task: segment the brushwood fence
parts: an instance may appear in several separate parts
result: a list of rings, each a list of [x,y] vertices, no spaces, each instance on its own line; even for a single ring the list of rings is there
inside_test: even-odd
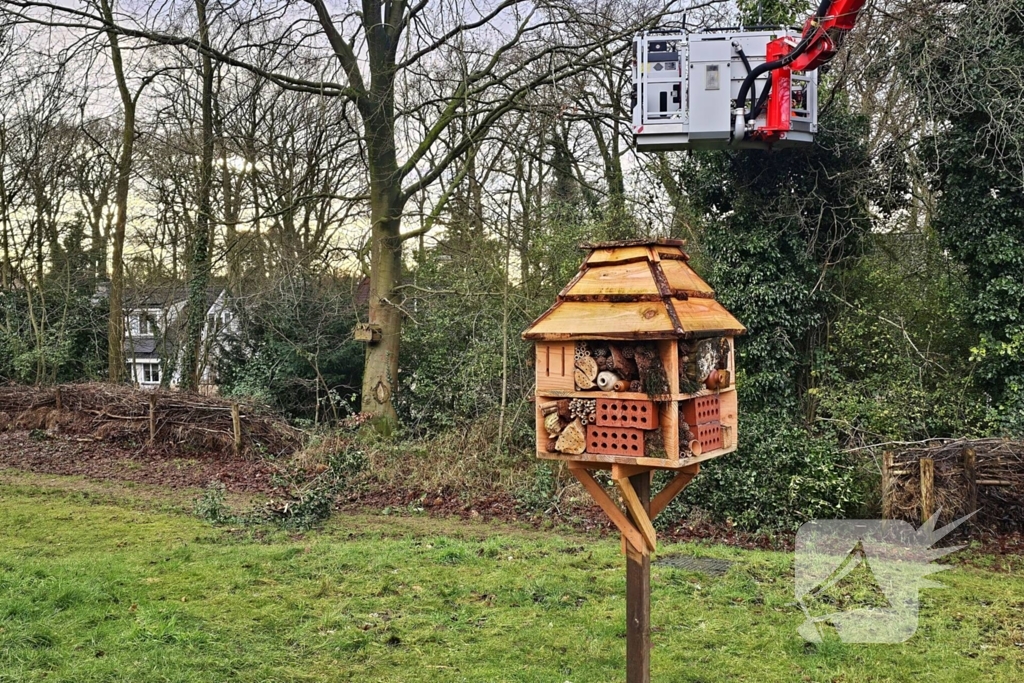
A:
[[[971,524],[1002,531],[1020,531],[1024,526],[1024,442],[994,438],[988,439],[935,441],[898,451],[884,451],[882,461],[882,511],[884,517],[903,519],[919,523],[936,511],[940,511],[939,522],[946,523],[977,510]]]
[[[0,386],[0,431],[7,429],[41,430],[72,435],[80,438],[113,441],[128,441],[152,448],[190,449],[199,452],[240,456],[270,455],[277,456],[288,454],[302,447],[302,433],[264,407],[238,403],[228,399],[162,390],[142,390],[131,387],[96,383],[83,383],[48,387]]]

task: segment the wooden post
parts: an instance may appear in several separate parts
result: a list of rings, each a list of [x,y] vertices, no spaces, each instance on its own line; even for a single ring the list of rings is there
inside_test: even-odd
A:
[[[61,411],[63,408],[62,395],[61,388],[59,385],[55,387],[55,406],[56,410]]]
[[[240,455],[242,451],[242,439],[240,413],[240,408],[238,403],[232,403],[231,410],[233,429],[233,434],[234,438],[233,443],[233,452],[236,457]]]
[[[627,542],[626,601],[626,647],[627,683],[650,683],[650,554],[642,548],[635,548]],[[645,472],[630,477],[630,482],[645,510],[650,511],[650,474]]]
[[[966,505],[967,509],[964,513],[969,514],[974,513],[978,508],[978,485],[976,465],[976,451],[967,445],[962,452],[962,458],[965,478],[967,486]]]
[[[883,519],[892,519],[893,470],[894,466],[894,453],[888,450],[883,452],[882,458],[881,479],[881,515]]]
[[[928,520],[934,512],[934,463],[933,459],[927,458],[923,458],[919,461],[920,475],[921,509],[922,522]]]
[[[149,444],[151,445],[155,443],[156,431],[156,418],[157,396],[152,392],[149,397],[149,413],[148,417],[149,433]]]

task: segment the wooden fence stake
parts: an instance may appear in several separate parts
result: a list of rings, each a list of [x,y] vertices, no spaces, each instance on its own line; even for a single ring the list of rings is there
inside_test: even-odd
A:
[[[151,446],[154,442],[155,444],[156,430],[156,417],[157,397],[154,393],[149,396],[149,413],[148,417],[149,435],[149,442]]]
[[[934,460],[929,458],[923,458],[919,461],[920,473],[921,507],[922,522],[926,521],[931,517],[934,512]]]
[[[233,444],[233,452],[236,457],[240,455],[242,450],[242,439],[240,413],[240,408],[238,403],[233,403],[231,407],[231,414],[232,418],[234,439]]]
[[[626,647],[627,683],[650,683],[650,554],[643,548],[635,548],[627,543],[626,598]],[[646,472],[632,476],[629,480],[641,504],[649,515],[650,507],[650,475]]]
[[[59,411],[63,409],[62,394],[60,385],[55,387],[55,408]]]
[[[894,466],[894,455],[893,451],[884,451],[882,455],[881,484],[881,514],[883,519],[892,519],[893,470]]]
[[[967,507],[966,514],[974,513],[978,508],[978,485],[976,465],[976,451],[970,447],[965,447],[962,453],[964,473],[966,481],[967,487],[966,503]]]

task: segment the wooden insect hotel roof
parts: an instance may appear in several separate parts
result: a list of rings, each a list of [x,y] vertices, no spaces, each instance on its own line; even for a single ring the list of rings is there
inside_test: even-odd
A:
[[[523,334],[523,338],[529,340],[653,339],[685,338],[694,336],[743,334],[746,330],[743,325],[715,300],[713,289],[691,269],[681,241],[663,239],[610,242],[583,245],[589,252],[578,273],[559,294],[556,303],[535,321]]]

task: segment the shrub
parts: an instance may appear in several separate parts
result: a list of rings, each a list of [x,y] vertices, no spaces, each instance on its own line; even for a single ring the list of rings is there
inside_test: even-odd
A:
[[[367,460],[366,454],[350,439],[333,435],[321,439],[296,457],[290,496],[282,501],[272,501],[254,510],[249,516],[249,522],[272,522],[290,529],[304,530],[316,527],[330,517],[339,493],[347,489],[366,466]]]
[[[729,519],[743,529],[793,529],[809,519],[842,517],[862,504],[863,496],[858,488],[855,468],[837,447],[833,435],[815,435],[769,412],[746,412],[740,411],[740,444],[736,453],[704,464],[700,474],[681,496],[681,510],[696,505],[721,520]]]
[[[202,495],[195,499],[193,509],[197,516],[213,524],[225,524],[235,521],[236,517],[225,502],[226,494],[226,487],[220,482],[211,482],[207,487]]]

